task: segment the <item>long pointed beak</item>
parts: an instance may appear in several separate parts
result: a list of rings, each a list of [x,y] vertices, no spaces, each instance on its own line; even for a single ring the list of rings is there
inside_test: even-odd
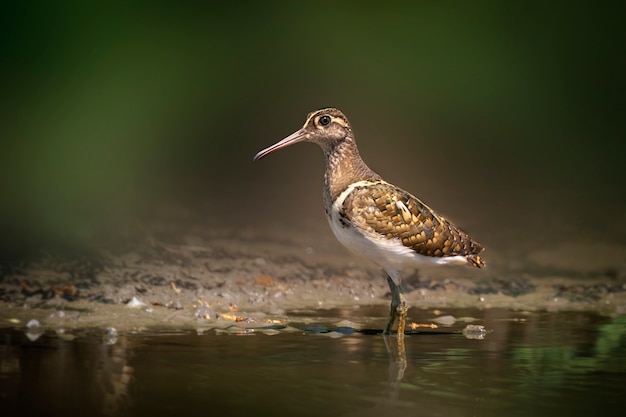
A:
[[[307,134],[302,128],[282,140],[271,146],[267,148],[260,151],[254,156],[253,161],[256,161],[275,151],[296,143],[303,141],[306,139]]]

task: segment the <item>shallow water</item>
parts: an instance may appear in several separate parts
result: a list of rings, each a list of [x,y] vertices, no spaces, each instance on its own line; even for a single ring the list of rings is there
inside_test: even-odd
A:
[[[104,329],[47,330],[37,338],[21,329],[0,330],[0,416],[45,415],[184,415],[188,413],[239,415],[365,416],[370,415],[418,416],[585,415],[619,415],[626,391],[626,316],[610,318],[582,312],[534,313],[499,310],[453,310],[442,312],[411,310],[410,316],[420,323],[435,323],[448,314],[459,319],[447,327],[441,324],[436,328],[420,328],[405,336],[404,356],[395,336],[384,337],[377,333],[379,322],[373,321],[370,331],[342,320],[356,315],[354,309],[293,313],[289,325],[249,331],[237,327],[230,330],[160,330],[106,334]],[[461,332],[468,323],[485,326],[487,334]],[[384,308],[360,309],[361,316],[384,317]]]

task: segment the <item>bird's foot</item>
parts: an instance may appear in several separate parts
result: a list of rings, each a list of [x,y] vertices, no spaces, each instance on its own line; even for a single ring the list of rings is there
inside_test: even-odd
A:
[[[395,321],[398,320],[398,326],[397,333],[398,337],[403,337],[405,329],[405,324],[408,311],[408,307],[405,300],[401,300],[399,304],[395,306],[391,305],[388,321],[382,333],[386,335],[390,334]]]

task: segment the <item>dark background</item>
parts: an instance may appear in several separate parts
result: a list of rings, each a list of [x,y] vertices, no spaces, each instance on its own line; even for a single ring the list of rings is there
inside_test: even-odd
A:
[[[613,3],[583,2],[491,2],[415,2],[411,5],[374,2],[227,2],[202,4],[182,2],[45,2],[4,2],[0,8],[2,43],[2,115],[0,121],[0,240],[3,257],[12,258],[42,247],[82,247],[138,223],[159,224],[177,216],[239,233],[259,227],[330,236],[321,209],[322,155],[313,145],[299,145],[252,164],[253,154],[300,128],[308,112],[328,105],[342,109],[353,125],[364,160],[388,180],[407,189],[472,233],[492,254],[505,253],[510,257],[534,247],[552,247],[573,240],[587,245],[626,243],[624,120],[626,58],[622,10]]]

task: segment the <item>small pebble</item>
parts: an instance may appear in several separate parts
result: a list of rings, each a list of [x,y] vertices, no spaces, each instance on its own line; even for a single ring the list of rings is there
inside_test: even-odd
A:
[[[349,335],[354,333],[355,331],[356,330],[352,327],[344,326],[339,326],[333,331],[339,333],[340,333],[343,335]]]
[[[41,328],[41,325],[39,321],[35,319],[31,319],[26,325],[26,326],[28,329],[32,329]]]
[[[329,331],[328,327],[327,327],[323,325],[311,325],[309,326],[303,326],[302,330],[308,333],[318,334],[322,333],[326,333]]]
[[[133,308],[140,308],[146,305],[146,304],[138,299],[134,296],[133,297],[126,305],[126,307]]]
[[[111,327],[107,327],[109,328],[106,328],[104,334],[108,336],[118,336],[118,332],[115,328]]]
[[[112,345],[116,343],[118,338],[118,332],[115,328],[111,327],[105,329],[103,337],[103,341],[108,345]]]

